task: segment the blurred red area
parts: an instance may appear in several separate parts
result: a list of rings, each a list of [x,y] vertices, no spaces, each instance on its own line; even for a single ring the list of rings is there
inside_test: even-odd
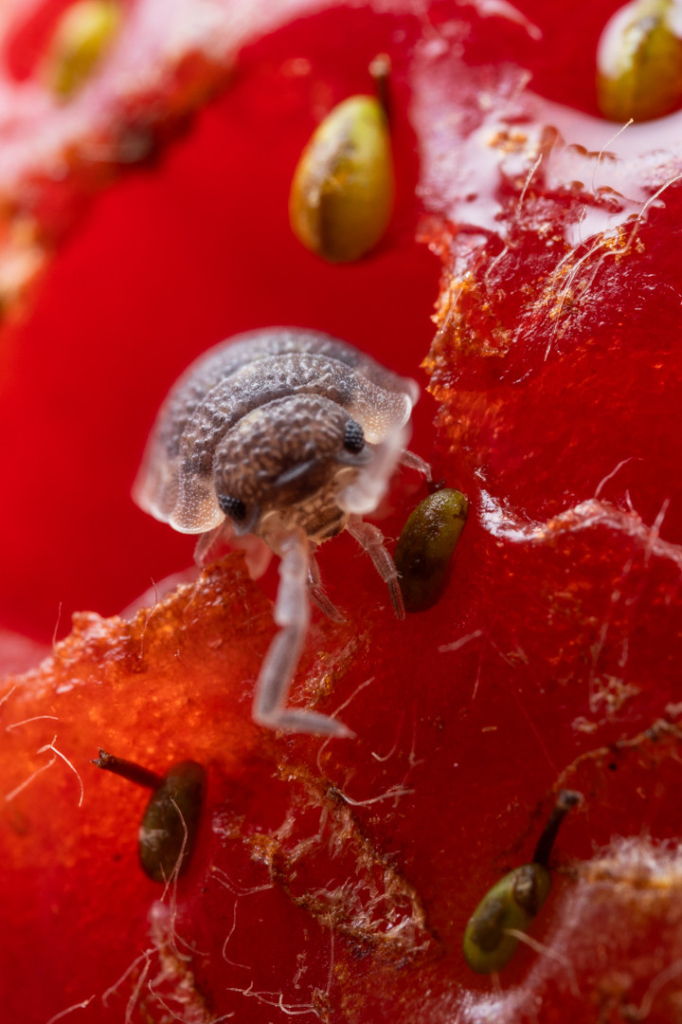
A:
[[[202,84],[171,109],[174,141],[159,112],[141,165],[84,172],[82,139],[76,178],[18,191],[49,264],[0,334],[0,432],[6,497],[0,508],[0,626],[42,644],[75,628],[40,669],[3,684],[0,764],[5,912],[0,998],[10,1024],[44,1024],[55,1019],[210,1023],[226,1016],[263,1024],[295,1013],[333,1022],[677,1021],[682,994],[679,785],[681,498],[677,472],[682,361],[676,341],[682,286],[677,252],[680,152],[670,144],[682,117],[625,132],[596,118],[593,81],[595,41],[616,4],[480,3],[385,11],[339,7],[295,21],[241,48],[227,85],[190,120],[176,115],[225,76],[219,61],[189,60]],[[352,742],[267,734],[249,719],[253,683],[273,632],[270,603],[233,555],[130,622],[103,619],[191,560],[191,542],[137,511],[128,497],[148,429],[167,389],[194,356],[236,331],[277,323],[319,328],[346,339],[402,373],[418,377],[424,359],[433,392],[418,405],[412,449],[434,461],[435,475],[467,492],[472,506],[448,592],[436,608],[396,623],[380,580],[347,535],[332,541],[320,555],[330,594],[348,619],[337,625],[316,616],[297,679],[295,699],[339,715],[358,735]],[[353,267],[327,266],[302,249],[287,227],[287,194],[294,165],[315,124],[339,99],[370,88],[367,65],[384,50],[393,58],[394,141],[399,187],[395,219],[379,251]],[[581,789],[585,802],[566,822],[555,852],[555,887],[531,935],[497,982],[472,975],[459,952],[464,923],[484,892],[508,869],[529,859],[559,786]],[[88,764],[100,746],[159,771],[188,756],[207,765],[210,786],[191,871],[165,894],[141,873],[134,846],[146,794]],[[4,39],[12,74],[28,82],[41,25],[24,24]],[[405,471],[391,494],[382,528],[394,537],[421,492]],[[30,664],[37,652],[1,636],[7,669]],[[92,200],[91,192],[117,173],[118,181]],[[45,128],[66,117],[46,106]]]

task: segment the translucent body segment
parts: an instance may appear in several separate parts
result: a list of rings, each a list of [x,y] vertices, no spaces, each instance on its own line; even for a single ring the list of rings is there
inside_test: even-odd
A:
[[[394,553],[394,558],[406,611],[417,612],[426,610],[434,605],[443,596],[449,580],[452,558],[466,521],[468,502],[465,496],[457,490],[445,488],[426,497],[412,512],[403,529]]]
[[[176,502],[167,520],[178,532],[194,534],[215,530],[226,519],[219,506],[211,476],[201,476],[197,474],[185,475],[178,470],[178,482],[174,481],[173,485],[176,496]]]
[[[682,105],[682,9],[672,0],[635,0],[619,10],[608,22],[600,40],[597,57],[597,92],[600,109],[605,116],[619,122],[648,120],[668,114]]]

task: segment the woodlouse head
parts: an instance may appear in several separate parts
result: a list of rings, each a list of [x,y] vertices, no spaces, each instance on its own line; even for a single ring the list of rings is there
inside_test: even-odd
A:
[[[270,531],[275,525],[284,527],[299,526],[309,535],[326,535],[329,530],[336,532],[345,514],[339,503],[345,488],[355,480],[360,469],[372,460],[372,450],[365,442],[362,427],[345,409],[328,399],[315,395],[301,395],[280,400],[254,410],[226,435],[216,451],[213,468],[213,484],[221,508],[233,521],[235,533]]]

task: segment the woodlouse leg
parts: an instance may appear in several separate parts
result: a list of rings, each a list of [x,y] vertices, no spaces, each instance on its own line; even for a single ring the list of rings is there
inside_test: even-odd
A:
[[[348,531],[369,554],[378,573],[387,584],[396,618],[400,620],[405,619],[405,611],[396,568],[391,556],[384,546],[384,537],[381,531],[374,525],[366,523],[356,516],[350,516],[347,525]]]
[[[340,737],[353,737],[353,733],[339,721],[318,713],[301,709],[290,709],[285,706],[292,678],[296,669],[309,624],[310,612],[308,589],[309,556],[306,538],[300,534],[292,534],[281,543],[280,582],[275,606],[274,621],[282,627],[272,642],[261,669],[254,698],[253,717],[257,723],[273,729]]]
[[[223,533],[224,528],[224,524],[220,523],[217,527],[207,532],[200,535],[194,549],[194,562],[199,568],[203,568],[210,563],[215,552],[218,541]]]
[[[345,621],[343,616],[331,601],[325,592],[321,578],[318,564],[314,555],[311,553],[309,557],[308,574],[308,583],[310,595],[312,599],[320,610],[329,618],[333,621],[340,622]]]
[[[236,537],[232,539],[231,544],[236,549],[244,551],[247,568],[251,579],[256,580],[261,578],[269,566],[272,556],[272,550],[259,538],[252,534],[242,537]]]
[[[194,550],[194,562],[200,568],[204,568],[227,552],[230,548],[244,551],[248,571],[251,579],[258,579],[264,574],[268,567],[272,556],[272,551],[261,539],[251,534],[241,537],[235,536],[231,524],[227,521],[220,524],[212,530],[200,535]]]
[[[403,449],[399,458],[399,463],[414,470],[423,474],[428,482],[432,481],[431,465],[414,453],[407,449]]]

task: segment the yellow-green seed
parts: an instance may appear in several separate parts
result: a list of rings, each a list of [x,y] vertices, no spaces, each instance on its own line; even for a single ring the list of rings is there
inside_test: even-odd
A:
[[[489,890],[474,912],[466,927],[463,943],[464,956],[470,968],[478,973],[486,974],[501,970],[510,960],[520,940],[514,935],[507,932],[511,929],[524,933],[547,897],[551,886],[551,875],[546,867],[535,863],[522,866],[511,871]]]
[[[114,42],[122,23],[122,13],[120,3],[115,0],[77,0],[62,15],[55,28],[44,64],[44,76],[48,86],[59,98],[66,99],[73,95],[89,78],[96,67]]]
[[[169,879],[175,870],[181,875],[186,869],[196,841],[204,794],[205,772],[202,766],[193,761],[183,761],[172,766],[152,795],[145,811],[139,831],[139,857],[143,870],[152,880],[163,883]]]
[[[576,791],[561,790],[535,848],[533,861],[509,872],[486,893],[468,922],[463,939],[463,953],[469,967],[477,973],[487,974],[501,970],[510,960],[519,944],[519,933],[524,933],[546,899],[551,887],[551,876],[548,865],[550,855],[560,827],[567,812],[581,803],[582,795]]]
[[[394,554],[394,561],[399,574],[401,590],[406,611],[415,612],[424,611],[431,607],[443,596],[449,579],[452,557],[465,524],[468,508],[467,498],[457,490],[445,488],[428,496],[412,512],[403,529]]]
[[[635,0],[619,10],[608,22],[601,36],[597,57],[597,94],[599,106],[603,114],[614,121],[625,122],[629,120],[642,121],[663,116],[682,106],[682,10],[676,0]]]
[[[378,100],[369,96],[354,96],[339,104],[318,127],[300,158],[292,183],[289,206],[290,220],[294,234],[307,248],[331,262],[351,262],[366,254],[379,242],[389,224],[394,202],[394,177],[389,130],[384,110]]]

